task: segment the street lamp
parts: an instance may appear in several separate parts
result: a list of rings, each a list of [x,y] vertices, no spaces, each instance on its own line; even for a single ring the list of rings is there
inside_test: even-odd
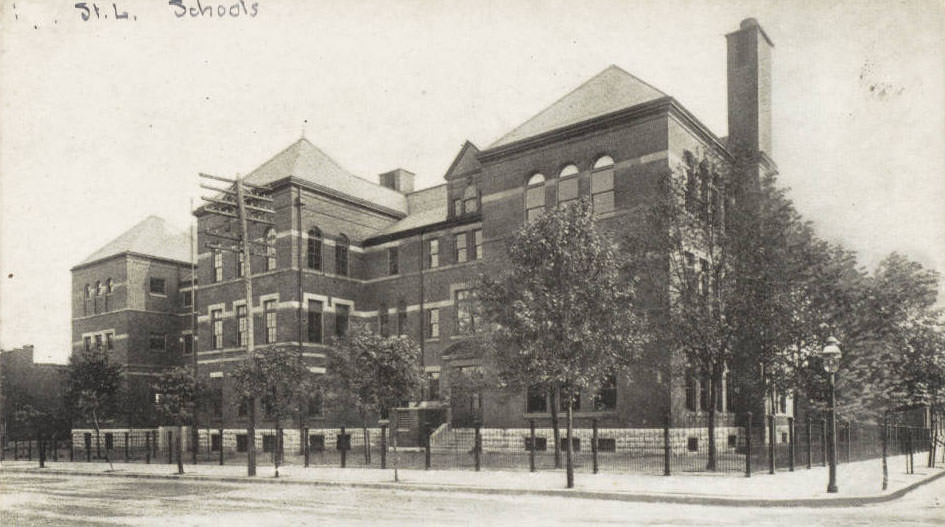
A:
[[[829,381],[830,388],[829,403],[829,425],[831,432],[831,437],[829,447],[829,458],[830,462],[829,471],[829,481],[827,489],[827,493],[835,493],[839,491],[836,482],[836,458],[837,446],[836,437],[837,433],[836,422],[835,380],[841,357],[841,351],[838,345],[839,341],[832,336],[827,339],[827,343],[818,355],[822,360],[824,371],[830,374]]]

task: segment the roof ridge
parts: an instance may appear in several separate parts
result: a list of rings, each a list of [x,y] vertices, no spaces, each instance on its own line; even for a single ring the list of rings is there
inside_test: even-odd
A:
[[[603,71],[605,71],[608,69],[614,69],[618,70],[624,74],[628,76],[665,96],[669,96],[669,95],[650,83],[630,72],[621,67],[614,64],[612,64]]]

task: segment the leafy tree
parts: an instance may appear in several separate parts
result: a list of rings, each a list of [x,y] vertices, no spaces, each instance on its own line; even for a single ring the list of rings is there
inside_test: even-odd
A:
[[[313,377],[300,353],[295,347],[273,346],[257,350],[253,357],[245,359],[237,365],[233,373],[236,391],[241,394],[243,400],[259,399],[268,415],[274,419],[277,431],[277,443],[274,458],[275,477],[278,477],[282,453],[282,431],[283,423],[301,412],[307,398],[315,387]]]
[[[524,387],[535,383],[553,388],[567,405],[567,487],[573,487],[573,408],[576,395],[581,391],[595,391],[617,372],[626,371],[640,354],[646,340],[641,322],[634,309],[632,288],[620,279],[617,253],[611,241],[597,230],[589,201],[584,199],[563,208],[551,211],[523,226],[508,242],[508,267],[494,274],[483,275],[477,288],[477,298],[496,338],[495,361],[498,373],[506,385]]]
[[[177,435],[176,450],[179,475],[184,473],[183,466],[181,445],[182,441],[182,426],[188,423],[193,423],[196,415],[197,404],[206,390],[197,380],[190,369],[181,367],[176,367],[160,375],[152,390],[157,394],[156,401],[156,410],[165,423],[177,426]]]
[[[96,438],[100,437],[101,423],[118,415],[124,390],[123,367],[111,358],[107,352],[94,349],[75,353],[70,358],[67,382],[66,405],[74,419],[91,422],[96,432]],[[107,449],[105,455],[109,465],[113,468]]]
[[[733,222],[727,192],[730,175],[725,164],[710,157],[699,158],[687,152],[683,165],[659,176],[649,200],[629,217],[622,241],[625,259],[624,272],[649,294],[641,296],[639,308],[649,310],[649,328],[663,347],[672,350],[669,373],[673,376],[698,376],[708,381],[708,470],[714,470],[716,462],[715,425],[717,404],[720,396],[723,374],[734,361],[738,336],[739,284],[735,278],[736,240],[728,228]]]
[[[353,323],[344,337],[334,339],[329,350],[327,368],[330,385],[330,396],[336,400],[347,399],[355,406],[361,419],[365,439],[364,452],[366,462],[371,462],[367,431],[369,415],[387,415],[389,411],[407,400],[418,391],[422,384],[422,372],[420,368],[420,347],[407,336],[381,336],[364,323]]]

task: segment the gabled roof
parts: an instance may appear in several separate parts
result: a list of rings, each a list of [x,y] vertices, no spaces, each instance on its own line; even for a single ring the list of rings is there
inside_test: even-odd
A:
[[[303,137],[285,149],[247,175],[244,180],[249,184],[264,185],[292,176],[339,193],[378,205],[402,213],[407,213],[407,205],[405,196],[396,190],[390,189],[357,176],[346,170],[330,157]]]
[[[481,166],[477,158],[479,150],[474,144],[467,140],[464,143],[445,174],[445,179],[451,179],[452,177],[465,175],[475,171],[480,170]]]
[[[590,119],[667,96],[666,94],[615,65],[611,65],[572,91],[502,137],[488,147],[491,149]]]
[[[188,263],[192,261],[191,256],[190,237],[188,233],[171,227],[164,219],[155,216],[148,217],[117,237],[82,261],[79,266],[124,253],[134,253],[164,259]]]

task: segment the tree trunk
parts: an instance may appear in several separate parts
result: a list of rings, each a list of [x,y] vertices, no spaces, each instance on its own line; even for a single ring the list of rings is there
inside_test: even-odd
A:
[[[559,417],[560,393],[559,387],[555,386],[552,388],[551,401],[551,420],[554,444],[553,448],[554,452],[554,465],[556,469],[561,468],[560,445]]]
[[[182,442],[182,429],[183,429],[182,425],[177,425],[177,432],[175,440],[175,448],[177,456],[177,460],[178,474],[184,474],[182,454],[183,453]]]
[[[707,471],[716,471],[716,449],[715,428],[716,412],[718,397],[718,385],[717,374],[713,370],[710,380],[710,404],[708,416],[708,450]]]
[[[282,448],[282,442],[283,430],[281,424],[281,419],[277,418],[276,421],[276,435],[273,456],[274,472],[275,478],[279,478],[279,468],[281,460]]]
[[[100,431],[99,421],[96,413],[93,409],[92,415],[94,428],[95,428],[97,441],[101,434]],[[105,458],[109,465],[110,470],[115,470],[109,456],[106,448]]]
[[[256,418],[256,397],[250,397],[248,402],[249,406],[249,423],[247,431],[247,472],[248,476],[256,476],[255,434]]]
[[[371,462],[370,451],[370,439],[368,433],[367,423],[365,419],[362,422],[362,428],[364,447],[364,456],[366,465],[370,466]]]
[[[573,398],[569,393],[568,397],[567,416],[567,443],[566,470],[567,488],[573,488],[574,486],[573,448]]]

